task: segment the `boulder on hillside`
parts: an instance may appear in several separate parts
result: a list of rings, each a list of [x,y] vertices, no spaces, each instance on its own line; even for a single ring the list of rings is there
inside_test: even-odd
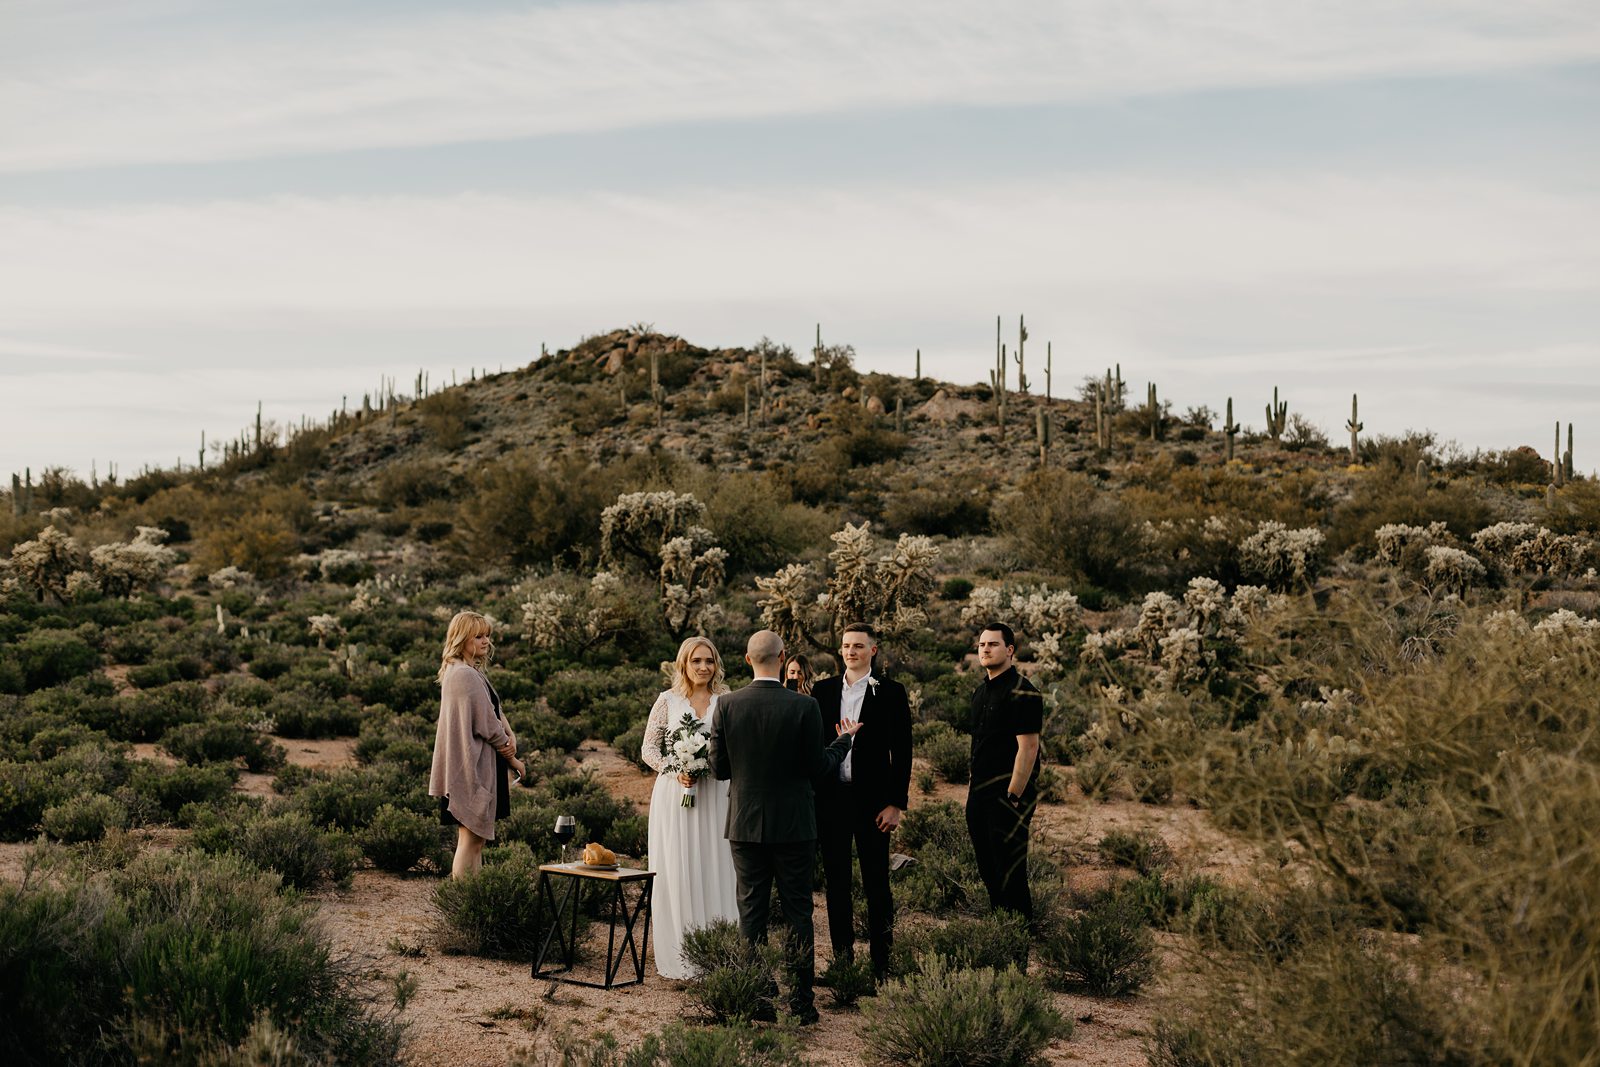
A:
[[[985,405],[975,400],[957,398],[952,396],[944,389],[940,389],[927,401],[914,410],[913,415],[922,417],[936,423],[954,423],[964,416],[973,420],[982,420],[986,410]]]

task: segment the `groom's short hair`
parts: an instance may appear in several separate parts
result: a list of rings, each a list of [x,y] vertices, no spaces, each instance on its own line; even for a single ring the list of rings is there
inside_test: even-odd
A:
[[[874,644],[878,644],[878,634],[870,624],[865,622],[849,622],[842,628],[841,635],[848,633],[859,633],[864,635]]]
[[[772,630],[762,630],[752,634],[747,643],[747,657],[752,665],[763,665],[775,664],[782,659],[784,648],[782,637]]]

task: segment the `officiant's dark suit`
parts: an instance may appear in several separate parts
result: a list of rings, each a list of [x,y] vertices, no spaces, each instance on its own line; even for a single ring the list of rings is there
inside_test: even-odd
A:
[[[854,935],[851,867],[852,841],[858,857],[868,912],[869,945],[874,973],[881,977],[888,971],[894,918],[889,876],[890,834],[878,827],[879,814],[891,806],[902,812],[907,808],[912,756],[911,714],[905,686],[874,674],[861,684],[859,719],[863,726],[850,755],[847,782],[842,767],[822,776],[815,784],[819,842],[824,865],[829,929],[834,958],[853,958]],[[846,678],[841,674],[816,682],[812,694],[820,706],[824,736],[833,735],[840,720]]]
[[[817,837],[812,780],[836,769],[850,748],[851,738],[844,735],[825,746],[820,710],[814,698],[787,690],[777,679],[760,679],[719,699],[710,742],[710,758],[715,777],[731,781],[726,829],[736,873],[741,932],[749,942],[766,941],[771,889],[775,882],[792,941],[790,964],[794,976],[789,1009],[803,1020],[813,1019],[814,943],[812,887]]]

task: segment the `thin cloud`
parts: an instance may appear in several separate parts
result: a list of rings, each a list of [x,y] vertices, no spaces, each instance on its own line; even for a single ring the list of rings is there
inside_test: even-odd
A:
[[[1584,61],[1600,56],[1600,24],[1586,0],[1538,0],[1511,5],[1453,0],[1239,3],[1234,0],[1091,0],[1046,4],[1031,0],[894,2],[799,0],[653,0],[646,2],[563,4],[516,12],[384,12],[380,21],[330,9],[289,24],[231,5],[164,12],[144,25],[128,16],[125,5],[23,5],[7,16],[9,46],[0,43],[0,63],[7,69],[0,123],[0,172],[143,162],[181,162],[513,138],[666,123],[945,104],[1002,105],[1366,78],[1454,73]]]

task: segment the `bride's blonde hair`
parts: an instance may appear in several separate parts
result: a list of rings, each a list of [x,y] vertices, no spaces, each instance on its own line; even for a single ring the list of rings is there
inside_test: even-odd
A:
[[[730,691],[725,681],[725,673],[722,659],[714,644],[707,637],[695,636],[682,641],[673,668],[673,690],[687,698],[693,693],[693,684],[689,676],[689,660],[696,648],[703,646],[710,650],[715,664],[715,671],[709,687],[710,693],[720,695]]]
[[[444,643],[441,664],[437,677],[441,684],[448,669],[454,662],[463,662],[482,672],[486,668],[493,655],[493,642],[480,660],[469,660],[464,652],[468,641],[492,632],[492,625],[486,616],[473,611],[460,611],[450,621]]]

